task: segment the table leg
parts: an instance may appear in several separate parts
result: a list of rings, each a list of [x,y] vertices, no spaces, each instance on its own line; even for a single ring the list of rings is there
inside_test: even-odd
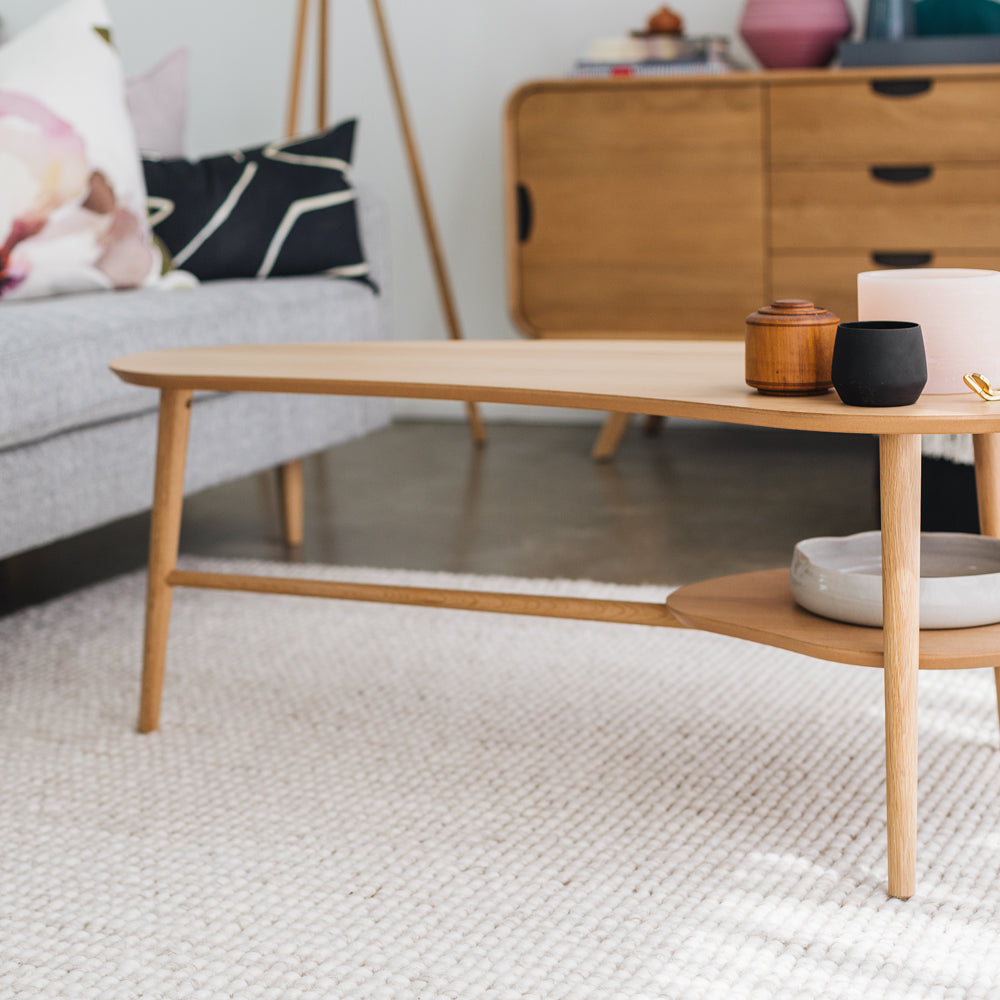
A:
[[[293,548],[302,546],[304,534],[303,460],[299,459],[281,464],[278,468],[279,494],[284,540],[286,545]]]
[[[630,419],[630,414],[612,412],[607,414],[605,421],[592,449],[591,456],[594,461],[608,461],[612,459],[627,429]]]
[[[919,435],[881,435],[880,440],[880,468],[883,576],[883,622],[887,831],[889,896],[907,899],[915,892],[917,796],[917,706],[919,645],[920,439]]]
[[[1000,538],[1000,434],[973,434],[976,485],[979,517],[981,534]],[[998,717],[1000,717],[1000,667],[994,667],[994,676],[998,708]]]
[[[150,539],[142,684],[138,729],[145,734],[158,728],[173,587],[166,580],[176,566],[182,513],[184,473],[192,395],[190,390],[162,389],[160,400],[158,438]]]

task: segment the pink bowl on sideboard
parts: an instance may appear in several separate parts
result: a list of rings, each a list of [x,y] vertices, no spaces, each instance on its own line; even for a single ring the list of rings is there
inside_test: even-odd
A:
[[[740,34],[755,55],[766,68],[789,68],[823,66],[830,62],[836,51],[837,44],[851,33],[853,25],[850,12],[843,0],[747,0],[740,23]]]

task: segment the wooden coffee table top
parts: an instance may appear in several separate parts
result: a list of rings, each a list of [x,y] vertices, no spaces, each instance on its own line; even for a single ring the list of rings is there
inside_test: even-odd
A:
[[[193,389],[422,398],[535,405],[684,417],[779,428],[855,433],[987,433],[1000,431],[1000,404],[985,402],[972,393],[925,396],[909,407],[864,408],[844,406],[835,392],[809,397],[764,397],[744,384],[744,345],[737,341],[565,341],[495,340],[491,341],[397,341],[366,343],[225,346],[150,352],[115,359],[110,368],[126,382],[161,389]]]
[[[141,354],[116,360],[111,368],[128,382],[161,389],[139,728],[148,733],[158,726],[173,587],[185,586],[473,609],[664,626],[692,626],[831,659],[881,666],[884,670],[886,809],[889,894],[906,899],[915,891],[917,810],[917,676],[923,655],[925,667],[996,665],[1000,624],[925,641],[919,630],[919,432],[977,432],[977,475],[985,528],[1000,525],[1000,437],[1000,409],[974,395],[928,396],[910,407],[866,409],[844,406],[833,392],[817,397],[764,397],[745,386],[742,342],[588,341],[466,341],[221,347]],[[490,593],[192,571],[177,568],[191,395],[195,389],[435,398],[477,402],[520,403],[698,418],[782,428],[880,434],[884,630],[839,625],[805,613],[791,603],[787,571],[740,575],[679,589],[664,604]]]

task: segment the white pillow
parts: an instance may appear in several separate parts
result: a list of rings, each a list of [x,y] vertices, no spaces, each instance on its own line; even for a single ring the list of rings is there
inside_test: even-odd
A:
[[[153,244],[145,213],[145,184],[126,101],[122,67],[110,40],[110,19],[104,0],[67,0],[40,21],[0,47],[0,298],[19,298],[156,283],[161,259]]]

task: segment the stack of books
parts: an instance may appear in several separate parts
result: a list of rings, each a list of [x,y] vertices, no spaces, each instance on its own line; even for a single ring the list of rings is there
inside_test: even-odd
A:
[[[691,38],[675,35],[635,33],[627,37],[603,38],[594,41],[583,56],[574,63],[571,73],[573,77],[652,77],[697,74],[718,74],[746,68],[730,56],[728,39],[718,36],[695,37]]]

